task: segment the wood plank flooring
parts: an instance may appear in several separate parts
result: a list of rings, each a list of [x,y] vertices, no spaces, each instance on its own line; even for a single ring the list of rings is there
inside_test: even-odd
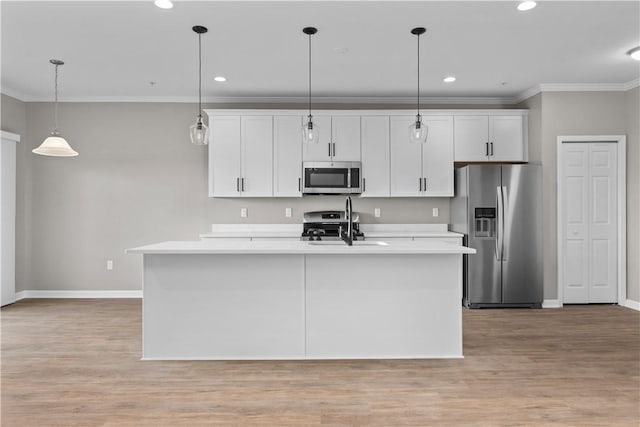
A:
[[[3,427],[56,426],[290,426],[339,425],[386,426],[638,426],[640,422],[640,313],[617,305],[567,306],[561,309],[527,310],[463,310],[465,359],[459,360],[301,361],[230,362],[196,361],[156,362],[139,360],[141,352],[141,302],[137,300],[24,300],[1,309],[1,423]]]

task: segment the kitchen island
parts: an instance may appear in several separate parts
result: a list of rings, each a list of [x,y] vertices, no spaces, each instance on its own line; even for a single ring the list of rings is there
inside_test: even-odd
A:
[[[475,253],[473,249],[441,241],[417,242],[360,241],[349,247],[341,241],[310,242],[296,241],[203,241],[166,242],[130,249],[128,253],[143,254],[143,359],[155,360],[326,359],[361,358],[462,358],[462,255]]]

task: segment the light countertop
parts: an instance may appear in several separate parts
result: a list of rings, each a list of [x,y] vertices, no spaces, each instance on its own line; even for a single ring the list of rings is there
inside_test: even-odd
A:
[[[440,241],[414,241],[386,242],[382,239],[378,240],[355,241],[353,246],[349,246],[341,241],[312,242],[295,240],[285,241],[255,241],[240,240],[236,241],[218,241],[214,238],[197,241],[169,241],[133,248],[127,249],[125,253],[136,254],[289,254],[373,254],[475,254],[475,250],[470,248]]]

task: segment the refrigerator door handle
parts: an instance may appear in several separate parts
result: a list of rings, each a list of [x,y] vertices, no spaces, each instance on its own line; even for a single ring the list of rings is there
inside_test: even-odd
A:
[[[506,186],[502,186],[502,210],[501,215],[503,219],[502,233],[501,244],[501,260],[506,262],[508,251],[508,243],[511,237],[507,235],[505,240],[505,233],[509,233],[510,227],[506,223],[508,219],[505,213],[509,211],[508,201],[507,188]]]
[[[495,244],[495,256],[498,261],[502,260],[502,246],[503,216],[503,198],[502,187],[498,186],[496,189],[496,203],[497,207],[496,211],[497,221],[496,233]]]

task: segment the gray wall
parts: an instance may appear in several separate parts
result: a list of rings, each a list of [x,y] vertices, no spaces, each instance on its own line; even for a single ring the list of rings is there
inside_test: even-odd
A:
[[[638,169],[640,165],[638,153],[638,88],[627,92],[545,92],[532,97],[519,104],[518,108],[531,108],[530,113],[533,117],[529,124],[529,153],[531,161],[541,160],[543,167],[544,274],[544,299],[557,299],[557,193],[556,189],[557,171],[557,137],[561,135],[627,135],[627,196],[628,200],[627,237],[628,242],[636,241],[628,246],[628,298],[637,301],[640,294],[640,287],[638,280]]]
[[[17,277],[17,290],[140,290],[141,261],[139,256],[124,254],[125,248],[161,241],[197,239],[200,233],[209,232],[211,223],[300,223],[304,211],[322,209],[344,209],[344,197],[311,197],[287,199],[212,199],[207,197],[207,148],[189,144],[187,129],[194,120],[195,107],[191,104],[143,103],[64,103],[60,105],[60,129],[69,142],[80,154],[77,158],[56,158],[37,156],[30,152],[51,132],[52,103],[25,103],[28,128],[19,147],[24,163],[18,165],[18,181],[24,192],[25,203],[19,206],[18,214],[25,221],[17,230],[17,238],[24,250],[19,251],[17,263],[25,267]],[[449,202],[447,198],[411,199],[365,199],[355,198],[354,209],[363,213],[363,221],[398,223],[449,223]],[[248,208],[249,217],[243,220],[239,215],[241,206]],[[106,259],[114,260],[114,271],[106,271]],[[374,207],[381,208],[382,217],[378,219],[372,217]],[[293,208],[293,218],[284,218],[285,207]],[[432,207],[440,208],[440,217],[431,217]],[[216,106],[210,105],[206,108],[230,108],[232,105]],[[277,106],[283,108],[300,106]]]

